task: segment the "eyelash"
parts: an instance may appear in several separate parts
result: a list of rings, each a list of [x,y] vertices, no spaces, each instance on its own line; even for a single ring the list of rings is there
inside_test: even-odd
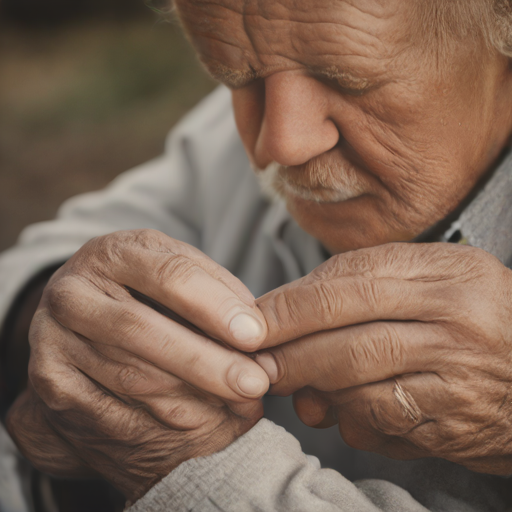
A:
[[[352,89],[348,88],[340,83],[337,79],[327,77],[323,75],[314,75],[313,78],[325,84],[335,90],[343,94],[350,96],[356,97],[360,97],[368,93],[372,89],[366,89],[362,90]]]
[[[339,92],[345,95],[355,97],[359,97],[363,96],[371,91],[371,89],[360,90],[347,88],[345,85],[340,84],[338,80],[334,78],[330,78],[323,75],[310,75],[315,79],[325,84]],[[231,90],[239,90],[250,86],[263,79],[257,77],[252,80],[241,85],[237,85],[228,83],[221,79],[212,76],[213,79],[223,84]]]

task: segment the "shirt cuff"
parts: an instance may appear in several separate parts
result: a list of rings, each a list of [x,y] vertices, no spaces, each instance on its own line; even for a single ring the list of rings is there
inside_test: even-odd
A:
[[[157,484],[143,497],[125,511],[128,512],[156,512],[171,511],[176,512],[232,510],[237,510],[236,503],[246,502],[250,497],[245,495],[251,486],[251,492],[258,494],[258,489],[265,489],[265,496],[279,496],[284,484],[276,475],[280,473],[285,477],[294,467],[298,470],[306,464],[312,463],[319,469],[320,465],[317,459],[303,454],[299,442],[285,430],[266,419],[262,419],[253,428],[222,451],[209,456],[189,460],[183,463]],[[285,471],[279,472],[279,465],[286,465]]]

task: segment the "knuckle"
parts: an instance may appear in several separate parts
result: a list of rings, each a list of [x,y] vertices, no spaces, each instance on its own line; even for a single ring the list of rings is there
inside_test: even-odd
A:
[[[378,280],[370,279],[363,279],[357,283],[356,290],[361,300],[370,311],[377,311],[380,303],[381,305],[381,288],[380,284]]]
[[[155,412],[164,422],[172,428],[189,430],[200,427],[211,420],[208,414],[204,414],[202,408],[192,408],[185,403],[179,402],[162,407],[162,406],[155,408]]]
[[[130,347],[135,344],[140,347],[140,342],[145,339],[152,340],[151,345],[151,354],[155,357],[166,354],[172,353],[176,348],[177,339],[176,335],[172,329],[162,331],[158,325],[154,325],[148,318],[136,311],[124,308],[122,308],[113,316],[111,324],[115,327],[115,336],[111,343],[106,338],[105,343],[117,346],[121,339],[124,347]]]
[[[93,238],[82,247],[75,256],[78,260],[80,267],[79,271],[83,272],[85,268],[89,268],[96,271],[98,267],[106,267],[112,265],[113,261],[117,255],[115,248],[118,247],[122,239],[122,232],[117,232],[106,235]]]
[[[340,263],[340,265],[344,270],[345,275],[353,275],[373,277],[376,268],[375,255],[374,257],[375,250],[369,249],[362,249],[354,251],[345,254]]]
[[[40,354],[41,348],[48,345],[53,344],[56,340],[55,336],[51,336],[52,328],[52,324],[54,321],[49,315],[48,311],[44,309],[38,309],[36,312],[32,320],[29,331],[28,338],[31,349],[31,357],[35,359],[37,354]]]
[[[190,373],[190,375],[197,375],[201,374],[204,370],[205,361],[204,356],[201,352],[194,351],[188,355],[185,365],[186,365],[187,369]]]
[[[52,316],[60,320],[64,319],[75,310],[80,310],[79,301],[79,293],[76,279],[71,276],[64,276],[45,288],[44,296],[48,304]]]
[[[312,282],[323,280],[330,280],[345,274],[346,270],[345,261],[346,255],[335,255],[315,269],[305,278],[303,278],[305,284],[314,281]]]
[[[193,259],[185,255],[179,254],[169,254],[163,263],[155,268],[154,273],[158,282],[167,285],[185,285],[200,269]]]
[[[157,251],[162,250],[164,235],[157,230],[149,229],[140,229],[136,230],[131,230],[119,231],[95,238],[89,241],[80,251],[81,254],[86,255],[88,265],[92,268],[100,267],[105,268],[115,264],[120,261],[126,260],[128,254],[132,254],[134,249],[138,248]]]
[[[313,310],[325,326],[331,326],[336,325],[342,314],[343,308],[343,302],[341,296],[336,291],[336,287],[328,282],[320,282],[313,286],[313,295],[312,300]]]
[[[387,323],[382,323],[379,335],[376,337],[375,342],[376,347],[374,351],[386,354],[386,358],[389,362],[392,368],[399,368],[403,366],[405,358],[404,349],[398,333],[395,327]]]
[[[148,378],[139,370],[132,366],[124,366],[118,373],[116,377],[116,386],[119,393],[128,395],[141,394],[145,394],[147,391]]]
[[[405,357],[404,350],[397,333],[394,327],[385,323],[377,323],[373,327],[363,338],[356,339],[349,347],[350,360],[353,370],[363,375],[374,368],[380,366],[384,363],[389,367],[390,371],[394,371],[403,365]]]
[[[39,366],[36,370],[29,370],[29,378],[32,385],[40,397],[49,409],[56,412],[68,410],[71,408],[74,401],[73,399],[72,392],[63,385],[59,378],[59,374],[51,375]]]
[[[274,300],[273,308],[269,310],[272,314],[277,330],[288,329],[292,329],[292,336],[294,331],[299,332],[299,326],[303,320],[303,316],[300,297],[295,294],[293,289],[288,291],[281,291],[275,295]],[[296,325],[296,329],[292,328]]]
[[[140,312],[124,307],[116,310],[112,315],[111,326],[115,326],[115,330],[119,339],[131,340],[139,336],[143,336],[150,340],[154,332],[154,328],[148,319],[143,316]]]
[[[36,350],[32,352],[29,362],[28,371],[29,380],[37,394],[50,410],[55,411],[62,411],[70,409],[74,402],[72,386],[69,386],[69,380],[64,368],[57,363],[55,354],[51,351],[46,351]]]
[[[120,244],[115,244],[123,249],[123,253],[128,247],[131,251],[134,248],[139,248],[148,251],[153,251],[166,253],[169,252],[168,243],[171,239],[159,231],[147,228],[142,228],[144,229],[133,230],[122,232],[123,237]]]

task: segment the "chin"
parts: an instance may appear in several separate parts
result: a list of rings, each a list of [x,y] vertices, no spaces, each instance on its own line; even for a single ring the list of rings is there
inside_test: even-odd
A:
[[[375,198],[368,195],[362,195],[347,200],[335,203],[321,203],[294,196],[286,196],[286,202],[288,210],[300,226],[308,233],[321,242],[324,247],[333,255],[354,250],[371,247],[394,242],[405,242],[414,239],[417,235],[416,230],[399,230],[386,223],[386,218],[375,205]]]

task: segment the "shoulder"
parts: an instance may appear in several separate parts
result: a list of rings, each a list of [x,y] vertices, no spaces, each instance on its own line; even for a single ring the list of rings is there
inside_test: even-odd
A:
[[[195,141],[201,141],[236,137],[236,128],[233,111],[230,92],[225,86],[220,86],[200,101],[176,126],[169,135],[168,144],[177,137]]]

